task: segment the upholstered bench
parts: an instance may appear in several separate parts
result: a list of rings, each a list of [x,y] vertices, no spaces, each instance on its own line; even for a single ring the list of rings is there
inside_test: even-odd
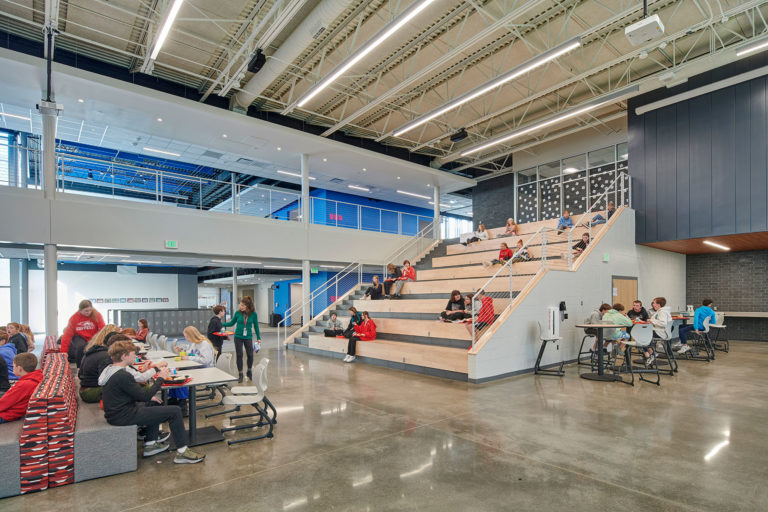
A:
[[[18,495],[21,491],[20,480],[20,448],[19,441],[23,423],[22,419],[17,421],[0,424],[0,467],[0,498]]]
[[[78,395],[78,413],[74,435],[74,481],[77,482],[137,470],[137,464],[137,431],[136,426],[115,426],[108,424],[104,417],[103,411],[98,403],[92,404],[81,402]]]

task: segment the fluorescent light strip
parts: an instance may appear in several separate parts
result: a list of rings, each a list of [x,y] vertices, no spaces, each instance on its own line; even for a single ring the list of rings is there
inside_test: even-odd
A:
[[[448,208],[452,206],[449,205],[445,205],[447,204],[440,203],[440,207]],[[435,204],[434,201],[429,201],[430,206]]]
[[[465,94],[443,106],[438,108],[395,131],[393,136],[399,136],[440,116],[501,86],[581,46],[581,39],[577,37],[545,52],[476,89]]]
[[[143,150],[156,153],[167,155],[171,156],[180,157],[181,155],[177,153],[161,150],[148,147],[143,147]]]
[[[427,196],[410,192],[399,190],[397,190],[397,193],[410,196],[424,199],[429,200],[430,198],[431,197]]]
[[[277,170],[277,173],[301,178],[303,176],[302,175],[298,173],[281,170]],[[316,180],[316,178],[311,176],[309,176],[309,180]]]
[[[184,0],[175,0],[170,10],[155,42],[155,44],[150,55],[150,60],[155,60],[157,57],[168,35],[177,15]]]
[[[354,53],[345,63],[343,63],[301,97],[296,105],[303,107],[313,98],[348,70],[385,41],[427,7],[436,0],[422,0],[424,1],[410,7],[399,16],[388,26],[383,29],[375,36]]]
[[[716,243],[708,240],[703,241],[704,244],[712,246],[722,250],[728,251],[731,249],[730,248]]]
[[[348,188],[356,190],[358,190],[366,192],[370,192],[370,189],[365,187],[354,185],[348,185]]]
[[[323,268],[341,269],[346,268],[346,267],[339,265],[319,265]]]
[[[248,261],[226,260],[210,260],[214,263],[236,264],[241,264],[258,265],[262,263],[260,262]]]
[[[264,267],[262,268],[269,269],[282,269],[297,270],[301,270],[301,267],[281,266],[264,265]]]
[[[6,113],[0,113],[0,115],[7,117],[9,117],[26,121],[31,121],[30,117]]]
[[[563,114],[554,116],[553,118],[533,124],[525,128],[514,131],[507,135],[502,136],[470,149],[460,152],[460,156],[467,156],[481,151],[519,137],[526,134],[537,131],[541,129],[598,108],[614,101],[621,97],[639,90],[639,86],[635,85],[623,89],[616,92],[589,102],[585,105],[573,109]]]
[[[573,174],[579,172],[579,169],[572,167],[570,167],[563,170],[564,175],[565,174]]]
[[[764,40],[754,46],[741,50],[736,53],[736,56],[739,57],[750,54],[754,52],[768,48],[768,40]]]
[[[128,260],[125,260],[120,263],[139,264],[162,264],[162,262],[160,261],[146,260],[136,260],[132,261]]]

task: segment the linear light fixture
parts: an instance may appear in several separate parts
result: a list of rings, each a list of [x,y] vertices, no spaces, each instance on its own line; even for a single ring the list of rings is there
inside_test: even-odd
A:
[[[301,270],[301,267],[284,266],[264,265],[264,267],[262,268],[269,269],[280,269],[297,270]]]
[[[414,197],[421,198],[427,200],[431,199],[430,197],[425,195],[409,192],[407,191],[397,190],[397,193]]]
[[[565,174],[573,174],[579,172],[579,169],[573,167],[569,167],[563,170],[564,175]]]
[[[257,265],[262,263],[260,262],[248,261],[228,260],[210,260],[214,263],[236,264],[242,264]]]
[[[634,85],[623,89],[572,108],[562,113],[539,122],[535,122],[528,126],[498,137],[469,149],[460,152],[460,156],[467,156],[481,151],[527,134],[558,123],[596,109],[629,94],[639,91],[639,85]]]
[[[287,175],[300,178],[302,177],[302,175],[298,173],[286,171],[284,170],[277,170],[277,173],[285,175]],[[309,180],[314,180],[317,178],[310,176],[309,175]]]
[[[413,129],[491,91],[581,46],[581,37],[575,37],[541,54],[500,76],[470,91],[442,106],[437,108],[394,131],[394,136],[400,136]]]
[[[348,185],[348,188],[352,189],[366,192],[370,192],[370,189],[365,187],[354,185]]]
[[[122,263],[141,264],[162,264],[162,262],[161,261],[149,260],[132,260],[134,261],[128,260],[123,260]]]
[[[30,117],[12,114],[1,112],[0,111],[0,115],[7,117],[9,117],[26,121],[31,121]]]
[[[143,150],[156,153],[161,154],[177,157],[181,156],[179,153],[171,152],[153,148],[147,147],[143,147]]]
[[[166,18],[160,31],[150,54],[150,60],[155,60],[157,57],[164,43],[177,16],[181,6],[184,0],[175,0]]]
[[[768,39],[764,39],[755,45],[741,50],[736,53],[736,56],[739,57],[753,53],[757,51],[762,50],[768,48]]]
[[[448,208],[452,206],[449,205],[445,205],[447,204],[440,203],[439,206],[444,208]],[[435,204],[434,201],[429,201],[430,206]]]
[[[337,66],[332,72],[311,88],[298,100],[297,105],[301,107],[305,106],[308,102],[366,56],[388,39],[412,19],[436,0],[422,0],[407,9],[381,30],[371,39],[351,55],[348,59]]]
[[[730,249],[729,247],[707,240],[703,241],[704,244],[726,251],[729,251]]]
[[[339,265],[321,265],[321,267],[326,268],[338,269],[342,269],[346,267]]]

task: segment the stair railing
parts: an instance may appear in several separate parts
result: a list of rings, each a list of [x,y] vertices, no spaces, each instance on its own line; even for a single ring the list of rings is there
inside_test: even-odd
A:
[[[530,254],[531,249],[536,241],[540,241],[541,252],[540,265],[536,273],[547,267],[548,263],[547,249],[548,233],[557,230],[549,227],[542,227],[527,239],[521,248],[514,247],[513,257],[506,261],[473,295],[470,309],[471,315],[471,325],[472,347],[477,343],[490,327],[497,316],[502,315],[507,309],[512,308],[515,277],[520,274],[515,271],[516,256],[525,250]],[[498,314],[488,311],[494,300],[505,298],[508,293],[509,303],[504,310]],[[495,286],[506,276],[502,275],[505,271],[509,270],[508,286]],[[534,261],[533,257],[526,261]],[[554,253],[548,258],[553,259]]]
[[[283,317],[277,324],[277,330],[278,344],[283,344],[313,318],[325,310],[340,298],[363,283],[363,277],[365,266],[362,262],[356,262],[348,265],[341,270],[332,278],[315,290],[311,292],[308,299],[292,306],[285,310]],[[431,222],[388,257],[384,261],[396,261],[400,258],[415,258],[428,249],[430,245],[438,243],[440,237],[435,237],[435,233],[439,234],[440,224],[439,220]],[[308,305],[309,318],[303,318],[303,312]],[[328,294],[332,290],[333,294],[328,299]],[[385,275],[386,269],[385,264],[382,279]]]

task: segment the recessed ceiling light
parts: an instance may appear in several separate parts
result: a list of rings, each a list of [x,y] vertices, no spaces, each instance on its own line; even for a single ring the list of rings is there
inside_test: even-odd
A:
[[[579,172],[580,171],[576,168],[572,167],[569,167],[565,169],[562,171],[566,174],[571,174]]]
[[[427,200],[432,199],[428,196],[400,190],[397,190],[397,193],[414,197],[425,199]]]
[[[428,184],[425,186],[430,187],[431,187],[431,184]]]
[[[457,202],[455,200],[451,200],[450,202],[451,204],[455,204]]]
[[[400,180],[402,178],[399,176],[397,176],[397,180]]]
[[[77,101],[80,103],[84,103],[85,100],[81,98],[80,97]]]
[[[348,188],[361,191],[370,192],[370,189],[365,187],[354,185],[350,185],[352,184],[348,185]]]
[[[157,119],[158,122],[163,122],[163,118],[159,117]]]
[[[223,135],[222,133],[222,138],[227,138],[228,136],[225,132]]]
[[[18,115],[6,113],[0,113],[2,116],[14,118],[22,120],[28,121],[32,120],[29,117]]]
[[[264,268],[271,269],[282,269],[297,270],[301,270],[301,267],[288,266],[272,265],[264,265],[263,269]]]
[[[265,194],[262,194],[261,196],[262,198],[265,197]]]
[[[362,171],[365,171],[363,172],[367,171],[367,168],[362,168]]]
[[[281,151],[282,148],[278,146],[276,149],[278,150],[276,151]]]
[[[302,175],[298,173],[281,170],[277,170],[277,173],[301,178],[303,176]],[[314,180],[317,178],[310,176],[309,175],[309,180]]]
[[[323,162],[327,162],[327,158],[323,158],[322,160]]]
[[[156,149],[147,147],[143,147],[143,150],[157,153],[177,157],[182,156],[178,153],[177,153]]]
[[[703,243],[717,248],[723,250],[728,251],[731,249],[730,248],[720,244],[707,240],[706,239]]]

